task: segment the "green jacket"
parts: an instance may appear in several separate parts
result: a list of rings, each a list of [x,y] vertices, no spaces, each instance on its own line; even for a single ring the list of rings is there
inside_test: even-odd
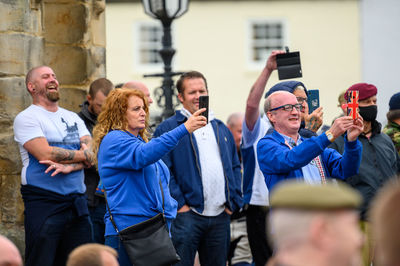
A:
[[[383,129],[383,132],[388,135],[392,140],[395,146],[397,151],[399,154],[400,156],[400,125],[399,125],[396,123],[389,121],[388,125]]]

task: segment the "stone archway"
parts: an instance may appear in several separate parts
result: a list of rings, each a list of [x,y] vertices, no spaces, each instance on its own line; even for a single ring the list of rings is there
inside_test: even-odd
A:
[[[31,100],[26,90],[24,79],[25,75],[30,68],[40,65],[48,65],[53,68],[59,80],[61,87],[61,95],[60,106],[73,111],[77,111],[85,96],[90,82],[100,77],[105,77],[105,0],[0,0],[0,145],[0,233],[8,237],[24,252],[23,205],[20,193],[20,181],[21,163],[18,148],[13,139],[13,120],[17,114],[31,104]]]

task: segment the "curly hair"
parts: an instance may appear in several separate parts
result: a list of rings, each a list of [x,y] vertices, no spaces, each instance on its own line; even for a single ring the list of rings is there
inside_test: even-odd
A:
[[[147,98],[141,91],[134,89],[113,89],[109,94],[106,99],[105,103],[102,108],[102,110],[98,117],[96,125],[93,130],[93,137],[92,148],[94,155],[94,161],[97,167],[97,157],[99,149],[101,142],[105,135],[107,135],[109,131],[116,130],[128,131],[128,122],[127,117],[128,99],[133,96],[139,97],[143,100],[144,104],[144,109],[146,113],[145,128],[139,131],[139,135],[142,137],[145,142],[148,142],[148,132],[147,130],[149,122],[149,112]]]

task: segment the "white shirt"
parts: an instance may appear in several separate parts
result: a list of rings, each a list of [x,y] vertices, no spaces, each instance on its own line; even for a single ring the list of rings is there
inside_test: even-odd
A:
[[[224,204],[226,203],[225,192],[225,178],[218,145],[212,125],[209,123],[206,126],[196,130],[193,134],[196,140],[199,156],[203,189],[204,203],[204,208],[203,212],[198,214],[206,216],[216,216],[223,212],[225,208]],[[181,112],[184,116],[189,117],[191,114],[183,108]],[[213,114],[210,110],[209,115],[209,121],[215,119]]]

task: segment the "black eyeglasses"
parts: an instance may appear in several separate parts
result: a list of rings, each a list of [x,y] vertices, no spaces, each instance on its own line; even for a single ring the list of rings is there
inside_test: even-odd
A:
[[[291,112],[293,109],[294,107],[297,111],[301,111],[302,110],[302,106],[299,102],[298,104],[293,104],[295,105],[289,104],[283,105],[269,110],[269,112],[277,110],[282,109],[285,111]]]
[[[304,104],[302,103],[307,102],[307,98],[300,97],[296,97],[299,104]]]

